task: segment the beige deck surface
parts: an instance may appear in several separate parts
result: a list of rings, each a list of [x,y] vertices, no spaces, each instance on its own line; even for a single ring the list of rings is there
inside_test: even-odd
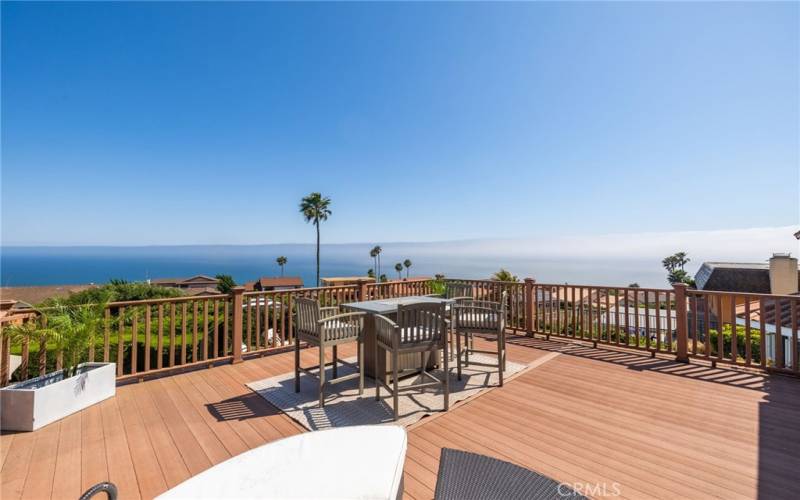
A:
[[[587,485],[590,496],[617,493],[627,498],[793,497],[800,466],[800,380],[779,376],[767,376],[696,364],[684,365],[642,354],[591,348],[574,344],[510,336],[509,359],[527,363],[556,351],[562,353],[510,380],[504,388],[492,390],[412,427],[405,471],[406,497],[431,499],[435,485],[439,452],[442,447],[466,449],[512,461],[570,484]],[[292,353],[284,353],[119,387],[116,397],[32,433],[5,434],[0,437],[0,498],[77,498],[84,489],[104,479],[118,484],[122,498],[149,498],[220,461],[264,443],[303,431],[301,427],[252,392],[243,384],[292,370]],[[303,352],[309,365],[315,357],[310,349]]]

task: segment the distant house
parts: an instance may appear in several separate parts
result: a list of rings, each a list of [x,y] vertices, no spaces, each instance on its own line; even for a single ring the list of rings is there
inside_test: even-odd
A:
[[[197,275],[187,278],[168,278],[151,280],[150,283],[154,285],[173,288],[177,288],[182,290],[186,290],[188,294],[193,295],[192,290],[196,291],[201,290],[216,289],[219,281],[215,278],[204,275]]]
[[[246,283],[244,286],[247,291],[262,291],[285,290],[297,289],[303,287],[303,280],[299,277],[262,277],[255,281]]]
[[[768,356],[774,357],[775,349],[775,334],[780,331],[784,341],[784,351],[789,361],[790,345],[786,345],[791,339],[793,329],[800,329],[800,317],[795,317],[796,324],[792,325],[792,299],[780,296],[797,295],[800,290],[800,270],[797,259],[787,254],[774,254],[768,263],[742,263],[704,262],[695,277],[697,288],[703,290],[775,295],[775,299],[769,298],[762,300],[744,295],[729,296],[734,300],[709,300],[710,328],[716,328],[722,318],[725,323],[734,316],[738,325],[748,325],[752,328],[759,329],[763,326],[766,334],[766,347]],[[701,299],[698,303],[698,310],[703,310],[706,304]]]
[[[695,276],[695,282],[698,290],[748,293],[789,295],[798,293],[800,286],[800,272],[798,272],[798,260],[787,254],[776,254],[766,263],[704,262]],[[710,308],[713,315],[729,318],[732,312],[730,300],[722,301],[721,308],[716,301],[711,301]],[[744,296],[738,296],[735,300],[736,307],[745,303]]]

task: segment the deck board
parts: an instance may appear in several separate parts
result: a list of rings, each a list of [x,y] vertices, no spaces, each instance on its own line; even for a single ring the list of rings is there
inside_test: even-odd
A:
[[[409,428],[409,444],[404,477],[406,499],[427,499],[433,497],[441,447],[452,447],[486,454],[531,468],[562,482],[602,488],[623,498],[753,498],[791,495],[800,460],[796,450],[800,447],[800,380],[693,363],[686,365],[642,353],[591,347],[585,344],[510,336],[509,360],[526,363],[539,359],[538,365],[511,378],[503,388],[495,388],[454,406],[450,412],[423,419]],[[293,371],[292,351],[250,359],[237,365],[224,365],[118,387],[118,396],[32,433],[11,433],[0,436],[0,493],[3,499],[30,498],[72,498],[94,483],[109,479],[118,485],[122,498],[149,498],[216,463],[264,443],[305,431],[302,427],[250,391],[245,383]],[[316,362],[316,352],[306,348],[300,355],[305,366]],[[341,358],[355,355],[351,346],[340,350]],[[583,492],[596,497],[604,490],[597,489]]]

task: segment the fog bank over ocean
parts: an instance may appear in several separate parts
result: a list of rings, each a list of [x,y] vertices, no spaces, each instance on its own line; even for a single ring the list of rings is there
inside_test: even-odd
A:
[[[541,282],[623,285],[636,282],[643,286],[665,286],[661,258],[677,251],[687,251],[692,260],[687,269],[693,274],[704,260],[765,262],[773,252],[798,253],[798,241],[792,236],[798,227],[783,227],[728,230],[548,237],[417,243],[409,242],[394,243],[384,242],[322,245],[322,276],[343,275],[364,275],[373,264],[368,252],[376,243],[382,246],[382,272],[391,278],[397,276],[393,265],[407,258],[413,261],[411,276],[441,274],[454,277],[487,278],[502,266],[520,277],[533,277]],[[300,275],[308,286],[314,285],[314,244],[270,244],[266,245],[208,245],[123,247],[101,246],[73,247],[2,247],[0,255],[0,280],[3,286],[100,283],[116,278],[135,280],[222,273],[231,274],[239,282],[280,273],[274,258],[282,254],[287,257],[286,275]]]

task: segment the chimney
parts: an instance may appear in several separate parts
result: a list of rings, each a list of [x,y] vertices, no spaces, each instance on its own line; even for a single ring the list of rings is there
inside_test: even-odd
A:
[[[798,293],[798,258],[793,258],[788,254],[775,253],[769,261],[769,270],[771,293],[776,294],[785,295]]]

